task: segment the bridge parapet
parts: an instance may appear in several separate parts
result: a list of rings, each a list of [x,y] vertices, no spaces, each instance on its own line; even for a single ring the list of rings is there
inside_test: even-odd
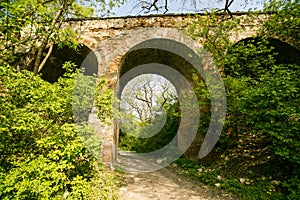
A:
[[[185,21],[192,21],[196,19],[197,15],[177,14],[171,15],[161,15],[141,16],[131,17],[133,16],[124,17],[102,18],[78,19],[71,19],[66,22],[75,30],[77,30],[82,38],[82,43],[86,45],[93,50],[95,50],[101,42],[109,38],[116,36],[122,36],[126,30],[127,31],[137,29],[150,27],[153,28],[161,27],[162,28],[175,28],[180,30],[186,27]],[[250,17],[248,13],[235,13],[233,17],[239,18],[242,22],[241,28],[245,28],[235,35],[230,39],[233,41],[238,41],[244,38],[252,36],[255,32],[260,26],[267,17],[267,14],[260,14],[255,17]],[[220,20],[224,20],[225,15],[220,15]],[[210,15],[199,15],[204,18]]]

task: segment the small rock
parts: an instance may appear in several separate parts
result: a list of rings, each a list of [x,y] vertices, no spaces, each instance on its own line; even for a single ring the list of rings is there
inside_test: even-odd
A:
[[[141,179],[136,177],[132,180],[134,180],[134,182],[136,182],[140,180]]]
[[[241,178],[239,179],[240,183],[245,183],[246,180],[243,178]]]
[[[161,159],[160,159],[156,160],[157,165],[158,164],[160,164],[164,161]]]
[[[220,187],[222,185],[220,183],[216,183],[215,185],[216,187]]]
[[[119,190],[123,192],[126,192],[127,190],[127,188],[120,188]]]
[[[272,183],[271,184],[275,186],[276,186],[280,185],[280,181],[274,180],[270,182]]]
[[[162,159],[155,160],[157,161],[155,162],[159,165],[166,161],[168,159],[164,158]]]

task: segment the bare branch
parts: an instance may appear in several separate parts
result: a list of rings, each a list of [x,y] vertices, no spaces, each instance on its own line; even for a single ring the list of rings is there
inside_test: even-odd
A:
[[[148,75],[146,75],[136,80],[133,87],[130,87],[130,91],[128,91],[124,97],[122,93],[122,99],[125,100],[124,103],[127,102],[127,106],[131,107],[131,113],[136,116],[138,116],[139,121],[150,122],[155,119],[157,112],[171,99],[168,95],[172,93],[171,88],[171,84],[163,79],[157,77],[157,81],[153,76],[153,78]]]
[[[232,4],[234,1],[235,0],[226,0],[225,4],[224,11],[228,13],[232,19],[233,16],[229,8]]]
[[[46,63],[46,62],[50,56],[52,52],[53,48],[53,44],[51,44],[45,57],[39,66],[38,70],[38,74],[39,73]]]
[[[164,8],[165,6],[165,10],[164,14],[166,14],[168,11],[168,0],[165,0],[165,4]]]
[[[145,13],[148,13],[154,10],[157,11],[159,11],[163,9],[163,14],[166,14],[169,10],[169,6],[168,8],[169,2],[171,0],[164,0],[163,6],[160,6],[160,1],[158,0],[140,0],[135,6],[134,8],[140,6]],[[229,17],[233,17],[231,10],[230,12],[230,7],[233,3],[236,0],[226,0],[221,2],[225,2],[224,6],[223,8],[218,10],[218,11],[222,11],[226,12],[231,16]],[[190,0],[191,4],[195,6],[197,2],[203,2],[205,1],[197,0]],[[181,0],[183,1],[182,6],[183,7],[186,2],[187,1]],[[199,10],[208,10],[208,8],[203,8]]]
[[[144,10],[146,10],[145,13],[149,13],[151,10],[153,6],[155,10],[158,11],[159,9],[157,5],[158,1],[159,0],[154,0],[152,1],[154,2],[150,3],[146,1],[141,1],[143,11]]]

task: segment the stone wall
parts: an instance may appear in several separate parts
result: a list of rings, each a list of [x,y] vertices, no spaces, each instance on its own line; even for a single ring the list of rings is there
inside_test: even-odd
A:
[[[69,20],[67,23],[71,25],[73,28],[79,32],[82,39],[82,43],[89,47],[90,49],[95,50],[101,42],[109,38],[116,36],[122,36],[125,31],[138,29],[143,28],[148,28],[150,27],[155,28],[159,27],[168,28],[175,28],[178,30],[183,30],[186,26],[185,21],[192,21],[197,17],[195,15],[176,14],[178,15],[154,15],[148,16],[126,17],[118,17],[102,19],[95,18],[87,19],[80,20],[80,19]],[[244,38],[252,36],[266,18],[266,15],[262,14],[256,17],[249,20],[247,13],[236,13],[235,17],[239,18],[242,22],[244,30],[240,32],[236,35],[232,37],[232,41],[238,41]],[[220,21],[225,16],[220,15]],[[201,17],[208,17],[208,15],[201,15]]]
[[[98,77],[107,76],[109,83],[109,87],[114,89],[118,87],[117,83],[120,77],[120,73],[122,66],[120,63],[128,51],[133,47],[145,41],[156,38],[163,38],[176,41],[186,45],[190,48],[195,50],[202,45],[187,37],[183,32],[185,25],[184,20],[193,20],[197,16],[191,16],[190,18],[186,15],[155,15],[157,16],[137,17],[127,17],[100,19],[72,20],[66,22],[79,32],[82,39],[82,43],[91,49],[97,58],[98,64]],[[104,137],[102,145],[102,160],[109,165],[117,161],[118,139],[118,127],[114,122],[110,127],[97,120],[96,113],[91,113],[90,122],[97,132]],[[233,42],[252,36],[262,23],[266,16],[262,15],[258,16],[255,20],[249,21],[247,14],[236,14],[243,22],[243,30],[231,38]],[[201,145],[203,139],[203,135],[198,135],[190,149],[188,154],[195,154]],[[196,155],[190,155],[194,159]],[[200,17],[207,17],[206,14]]]

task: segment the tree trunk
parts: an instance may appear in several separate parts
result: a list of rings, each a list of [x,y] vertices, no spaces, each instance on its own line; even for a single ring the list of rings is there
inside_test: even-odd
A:
[[[53,44],[51,44],[47,53],[47,54],[41,63],[38,68],[38,71],[37,72],[39,73],[46,63],[46,62],[50,56],[52,52],[53,48]]]
[[[39,72],[40,64],[42,57],[43,52],[46,47],[46,42],[43,42],[39,48],[38,49],[38,50],[35,61],[34,66],[34,73],[35,75]]]
[[[63,0],[61,5],[59,9],[53,18],[51,23],[50,25],[50,29],[47,34],[41,45],[39,46],[37,54],[35,59],[34,68],[34,73],[35,75],[41,71],[41,70],[44,66],[52,51],[53,46],[51,45],[47,54],[45,58],[42,61],[43,51],[45,50],[48,43],[51,35],[56,27],[57,26],[55,26],[59,18],[64,14],[68,7],[67,1]]]

